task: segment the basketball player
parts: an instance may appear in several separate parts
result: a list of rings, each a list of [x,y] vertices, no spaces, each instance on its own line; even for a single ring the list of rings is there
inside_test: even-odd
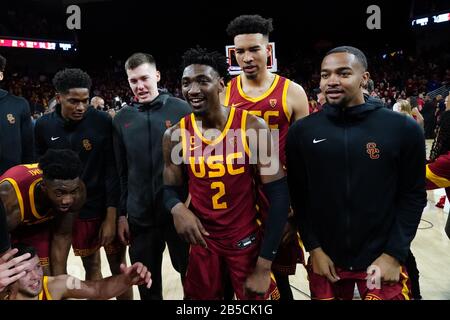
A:
[[[66,274],[55,276],[44,276],[42,266],[34,248],[18,244],[16,246],[19,250],[18,254],[23,254],[27,253],[31,255],[29,262],[25,270],[27,275],[18,280],[19,284],[19,290],[15,300],[47,300],[80,299],[107,300],[122,294],[134,285],[139,285],[146,284],[149,288],[151,285],[151,274],[143,264],[138,262],[127,268],[123,263],[120,267],[122,273],[100,280],[82,281]]]
[[[353,299],[355,283],[363,300],[379,300],[410,299],[409,280],[404,266],[426,202],[425,181],[425,144],[422,130],[412,118],[387,110],[379,100],[364,96],[363,87],[369,78],[367,59],[361,50],[347,45],[330,50],[322,60],[320,87],[327,101],[323,110],[295,123],[289,130],[286,148],[289,186],[292,204],[298,219],[298,226],[306,248],[310,254],[310,262],[307,269],[312,298],[321,300],[338,299]]]
[[[233,39],[236,52],[236,59],[243,72],[228,83],[227,90],[221,94],[221,102],[226,106],[234,106],[239,109],[248,110],[250,114],[258,116],[264,119],[271,130],[278,132],[278,141],[275,141],[275,150],[279,156],[281,164],[285,167],[285,144],[289,126],[292,122],[308,115],[309,109],[307,97],[302,87],[298,84],[290,80],[270,72],[267,68],[267,60],[271,53],[269,43],[269,33],[273,30],[272,19],[266,19],[258,15],[242,15],[230,22],[227,29],[228,35]],[[272,268],[282,300],[292,300],[293,298],[288,276],[295,274],[297,262],[303,263],[303,250],[298,239],[291,212],[289,222],[285,228],[285,234],[276,258],[272,264]]]
[[[81,178],[87,186],[87,200],[74,223],[72,245],[75,256],[80,256],[85,269],[87,280],[97,280],[102,278],[101,270],[100,247],[104,247],[109,265],[112,274],[120,274],[120,264],[125,262],[126,247],[120,243],[117,233],[117,207],[120,194],[120,187],[113,148],[112,127],[112,119],[105,112],[88,105],[91,83],[91,78],[86,72],[75,68],[61,70],[56,73],[53,79],[53,83],[56,91],[57,104],[54,112],[45,115],[38,120],[35,127],[36,151],[38,155],[42,155],[49,149],[70,149],[77,153],[82,163],[82,171]],[[133,300],[131,290],[118,299]],[[54,270],[56,275],[66,273],[66,270]],[[93,103],[102,101],[101,97],[93,97]]]
[[[4,210],[6,214],[8,228],[11,233],[12,242],[22,242],[35,247],[40,255],[42,265],[46,274],[50,274],[49,263],[52,271],[56,269],[65,270],[67,257],[70,248],[72,227],[73,221],[81,207],[85,203],[86,193],[84,183],[80,180],[81,164],[76,154],[72,150],[50,150],[40,159],[39,164],[18,165],[6,171],[0,178],[0,204],[4,206]]]
[[[272,155],[270,131],[264,122],[246,111],[221,105],[219,95],[224,89],[229,76],[225,57],[215,52],[210,53],[203,49],[189,49],[183,57],[182,93],[193,109],[193,114],[186,116],[176,125],[166,131],[163,142],[165,166],[164,170],[165,204],[172,214],[177,232],[191,245],[188,268],[184,285],[185,299],[223,299],[223,284],[226,277],[230,277],[237,299],[277,298],[274,283],[271,279],[271,262],[275,256],[286,220],[288,208],[288,196],[286,192],[286,179],[277,156]],[[271,227],[266,230],[262,239],[255,206],[254,182],[256,175],[262,181],[264,190],[270,201],[268,223]],[[191,199],[189,209],[183,202],[183,184],[187,181]],[[177,150],[181,146],[183,159],[176,159]],[[250,131],[257,139],[249,139]],[[263,155],[267,155],[267,161],[263,162]],[[182,135],[176,137],[179,129]]]

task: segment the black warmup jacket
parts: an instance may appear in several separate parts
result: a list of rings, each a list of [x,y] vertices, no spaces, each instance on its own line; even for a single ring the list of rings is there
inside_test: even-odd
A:
[[[82,120],[78,121],[66,121],[61,115],[61,106],[57,105],[55,111],[45,115],[38,119],[35,126],[36,150],[38,156],[43,155],[49,148],[58,149],[71,149],[78,154],[83,166],[82,179],[87,189],[87,200],[79,215],[80,218],[85,219],[104,217],[107,207],[117,207],[120,193],[120,188],[112,142],[112,119],[106,112],[100,111],[92,107],[88,108]]]
[[[328,105],[323,110],[298,121],[290,128],[286,147],[288,177],[291,200],[297,219],[300,235],[308,252],[320,246],[337,266],[349,270],[364,270],[384,252],[404,262],[420,221],[421,215],[426,203],[425,178],[425,146],[423,132],[413,119],[382,107],[378,101],[370,97],[365,104],[345,109]]]
[[[29,104],[24,98],[18,97],[11,94],[4,90],[0,89],[0,175],[10,168],[16,165],[30,163],[34,162],[34,147],[33,132]]]
[[[167,128],[176,124],[183,117],[191,112],[190,106],[184,101],[161,91],[157,98],[147,104],[135,104],[131,106],[127,106],[119,111],[113,120],[114,132],[114,148],[118,165],[121,188],[120,215],[128,215],[129,222],[142,226],[156,226],[168,223],[172,219],[164,207],[163,198],[163,174],[164,164],[162,148],[162,142],[164,133]]]

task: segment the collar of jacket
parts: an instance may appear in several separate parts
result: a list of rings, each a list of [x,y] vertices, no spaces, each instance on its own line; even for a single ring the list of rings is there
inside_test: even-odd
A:
[[[91,106],[88,106],[88,107],[84,114],[82,119],[78,121],[70,120],[71,119],[68,120],[64,119],[61,112],[61,108],[62,108],[60,104],[57,104],[55,107],[55,113],[60,120],[63,124],[64,127],[68,129],[72,129],[74,128],[85,119],[88,112],[91,112]]]
[[[360,105],[354,106],[349,108],[336,105],[330,105],[327,103],[324,105],[323,110],[329,117],[336,118],[340,118],[344,117],[350,119],[360,119],[364,118],[371,112],[375,110],[383,107],[383,104],[381,100],[368,96],[364,96],[365,103]]]
[[[2,89],[0,89],[0,99],[1,99],[8,95],[8,91],[6,91]]]
[[[151,109],[155,109],[160,108],[163,106],[170,95],[167,93],[159,91],[159,94],[155,99],[148,103],[144,103],[134,102],[133,101],[132,106],[137,108],[140,111],[147,111]]]

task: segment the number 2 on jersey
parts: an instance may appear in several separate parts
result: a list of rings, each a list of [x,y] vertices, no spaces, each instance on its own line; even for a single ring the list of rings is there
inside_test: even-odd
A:
[[[223,182],[213,182],[211,185],[211,189],[218,189],[218,191],[212,198],[213,209],[225,209],[227,208],[227,204],[228,203],[224,202],[219,203],[219,199],[223,196],[225,195],[225,186]]]

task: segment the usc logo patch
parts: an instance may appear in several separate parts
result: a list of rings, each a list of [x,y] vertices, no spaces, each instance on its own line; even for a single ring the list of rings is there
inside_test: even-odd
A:
[[[86,151],[88,151],[92,150],[92,145],[89,140],[90,139],[83,139],[82,142],[83,146]]]
[[[15,117],[11,114],[7,114],[6,119],[7,117],[7,121],[11,124],[14,124],[15,122]]]
[[[379,159],[380,155],[380,151],[377,147],[376,143],[372,142],[368,142],[370,143],[367,143],[366,148],[367,148],[366,152],[369,154],[370,158],[371,159],[376,160],[374,159]]]

